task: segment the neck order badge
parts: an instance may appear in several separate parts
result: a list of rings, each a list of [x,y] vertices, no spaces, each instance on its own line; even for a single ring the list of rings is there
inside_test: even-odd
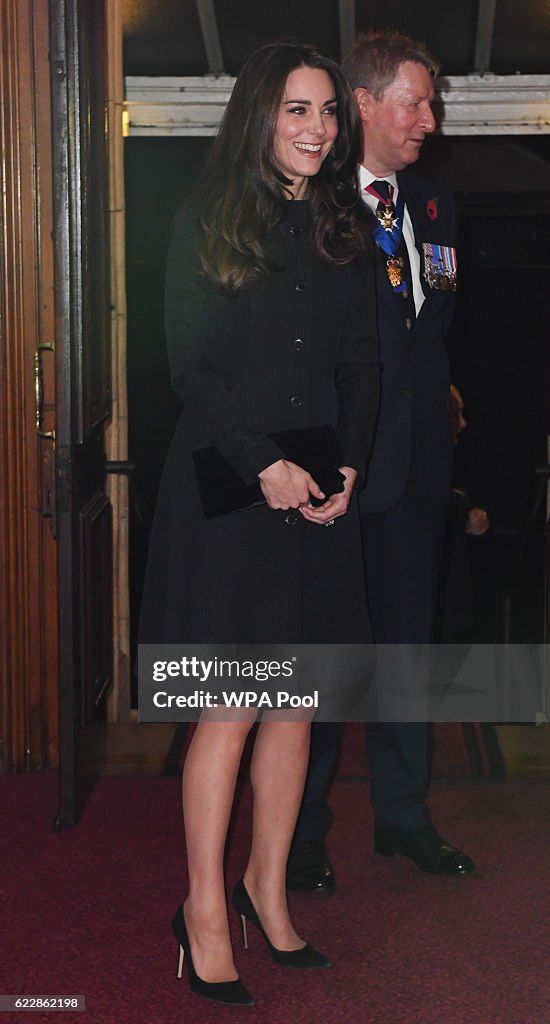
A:
[[[387,275],[394,292],[401,295],[406,300],[410,294],[405,271],[408,266],[405,244],[402,231],[404,208],[404,201],[400,194],[397,200],[397,206],[392,202],[393,192],[393,186],[386,181],[375,180],[364,190],[379,200],[376,215],[378,221],[374,234],[377,245],[387,254],[386,267]]]

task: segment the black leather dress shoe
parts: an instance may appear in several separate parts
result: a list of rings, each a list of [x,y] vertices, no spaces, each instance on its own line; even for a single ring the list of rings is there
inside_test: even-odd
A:
[[[398,855],[409,857],[424,872],[442,876],[454,876],[467,874],[476,870],[472,860],[457,848],[445,842],[432,827],[409,831],[392,832],[376,829],[374,847],[376,852],[387,856]]]
[[[325,849],[324,843],[320,841],[305,841],[295,844],[291,849],[288,861],[286,879],[288,888],[297,891],[329,892],[335,889],[335,881],[333,869]]]

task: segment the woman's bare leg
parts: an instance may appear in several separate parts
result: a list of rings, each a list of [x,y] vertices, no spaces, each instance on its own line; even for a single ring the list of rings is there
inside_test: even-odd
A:
[[[296,949],[305,943],[295,932],[289,917],[286,898],[286,868],[289,850],[302,798],[309,754],[310,722],[296,721],[271,721],[264,719],[258,729],[251,766],[251,779],[254,793],[253,834],[251,852],[245,875],[245,885],[267,934],[274,946],[282,950]]]
[[[208,982],[230,981],[238,977],[233,958],[229,930],[223,870],[224,849],[233,801],[238,770],[245,741],[253,721],[207,721],[199,721],[187,755],[183,775],[183,804],[190,888],[185,907],[185,919],[189,935],[194,966],[199,977]]]

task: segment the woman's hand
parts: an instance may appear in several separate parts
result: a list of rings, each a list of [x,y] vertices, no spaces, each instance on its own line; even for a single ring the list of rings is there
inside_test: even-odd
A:
[[[299,508],[300,506],[309,505],[311,495],[322,500],[325,496],[309,473],[297,465],[282,458],[258,474],[262,492],[270,508],[277,509]]]
[[[300,506],[300,511],[306,520],[322,525],[346,514],[351,496],[357,479],[357,471],[350,467],[340,467],[340,471],[345,478],[344,490],[333,495],[320,507],[313,507],[310,502]]]

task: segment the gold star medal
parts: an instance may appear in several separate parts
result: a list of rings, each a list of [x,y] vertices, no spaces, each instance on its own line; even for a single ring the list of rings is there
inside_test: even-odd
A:
[[[379,204],[376,215],[381,225],[386,232],[391,232],[398,224],[395,207],[390,203],[383,204]]]

